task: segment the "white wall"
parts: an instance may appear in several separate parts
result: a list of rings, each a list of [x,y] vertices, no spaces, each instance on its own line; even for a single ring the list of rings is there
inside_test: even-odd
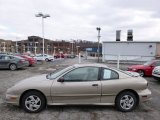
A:
[[[143,61],[147,61],[154,58],[154,57],[156,53],[156,43],[142,42],[103,42],[102,45],[102,51],[103,57],[103,61],[108,60],[115,60],[117,59],[117,55],[118,55],[122,56],[119,58],[122,60],[132,60]],[[150,47],[151,46],[153,47]]]

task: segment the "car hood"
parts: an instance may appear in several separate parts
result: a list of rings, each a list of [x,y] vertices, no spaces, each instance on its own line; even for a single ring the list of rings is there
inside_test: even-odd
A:
[[[44,75],[39,75],[25,79],[17,83],[13,86],[7,90],[7,94],[13,94],[17,95],[15,94],[19,95],[23,93],[23,92],[27,90],[31,90],[35,89],[36,90],[43,91],[46,95],[50,95],[50,88],[53,82],[53,80],[50,80],[46,78],[46,74],[42,74]]]
[[[37,85],[42,84],[49,80],[49,79],[46,78],[46,74],[41,74],[43,75],[32,76],[34,77],[27,78],[16,83],[14,86],[19,86],[24,87],[24,88],[28,86],[28,87],[31,86],[39,86]]]

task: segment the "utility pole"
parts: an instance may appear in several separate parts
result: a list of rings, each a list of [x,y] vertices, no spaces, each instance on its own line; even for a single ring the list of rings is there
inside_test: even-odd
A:
[[[99,62],[99,50],[100,52],[99,48],[100,36],[101,38],[100,33],[101,28],[99,27],[96,28],[98,32],[98,37],[97,35],[98,41],[98,50],[97,48],[98,56],[98,64]]]

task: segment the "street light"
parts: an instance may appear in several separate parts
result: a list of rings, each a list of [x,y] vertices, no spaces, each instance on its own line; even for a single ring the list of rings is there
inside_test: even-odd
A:
[[[99,62],[99,43],[100,39],[101,35],[100,37],[100,32],[101,28],[99,27],[96,28],[98,32],[98,37],[97,35],[98,41],[98,50],[97,48],[98,56],[98,64]]]
[[[16,53],[18,53],[18,45],[16,40]]]
[[[3,52],[7,51],[6,50],[5,46],[5,42],[1,42],[4,44],[3,47]]]
[[[0,45],[0,53],[1,51],[1,43]]]
[[[77,55],[79,55],[78,48],[81,46],[76,46],[77,50]]]
[[[75,42],[71,41],[73,42],[69,42],[72,43],[72,50],[71,54],[73,55],[73,43]]]
[[[36,47],[37,49],[36,44],[38,44],[38,42],[37,42],[35,42],[35,56],[36,54]]]
[[[54,57],[55,55],[55,49],[58,47],[54,47]]]
[[[70,52],[70,48],[66,48],[68,49],[68,55]]]
[[[47,55],[48,53],[48,47],[51,45],[47,45]]]
[[[50,17],[50,15],[48,14],[44,14],[40,12],[34,16],[38,17],[42,17],[42,32],[43,46],[43,62],[44,60],[44,18]]]
[[[25,54],[25,45],[23,45],[23,51]]]
[[[14,46],[11,46],[11,50],[13,54],[14,51]]]

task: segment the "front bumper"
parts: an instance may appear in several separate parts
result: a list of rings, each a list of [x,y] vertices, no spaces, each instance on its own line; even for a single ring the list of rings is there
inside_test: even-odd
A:
[[[149,89],[145,89],[145,90],[138,91],[139,98],[140,102],[142,102],[147,101],[151,99],[151,91]]]
[[[16,95],[6,94],[5,102],[9,104],[18,105],[19,107],[19,102],[20,96]]]

